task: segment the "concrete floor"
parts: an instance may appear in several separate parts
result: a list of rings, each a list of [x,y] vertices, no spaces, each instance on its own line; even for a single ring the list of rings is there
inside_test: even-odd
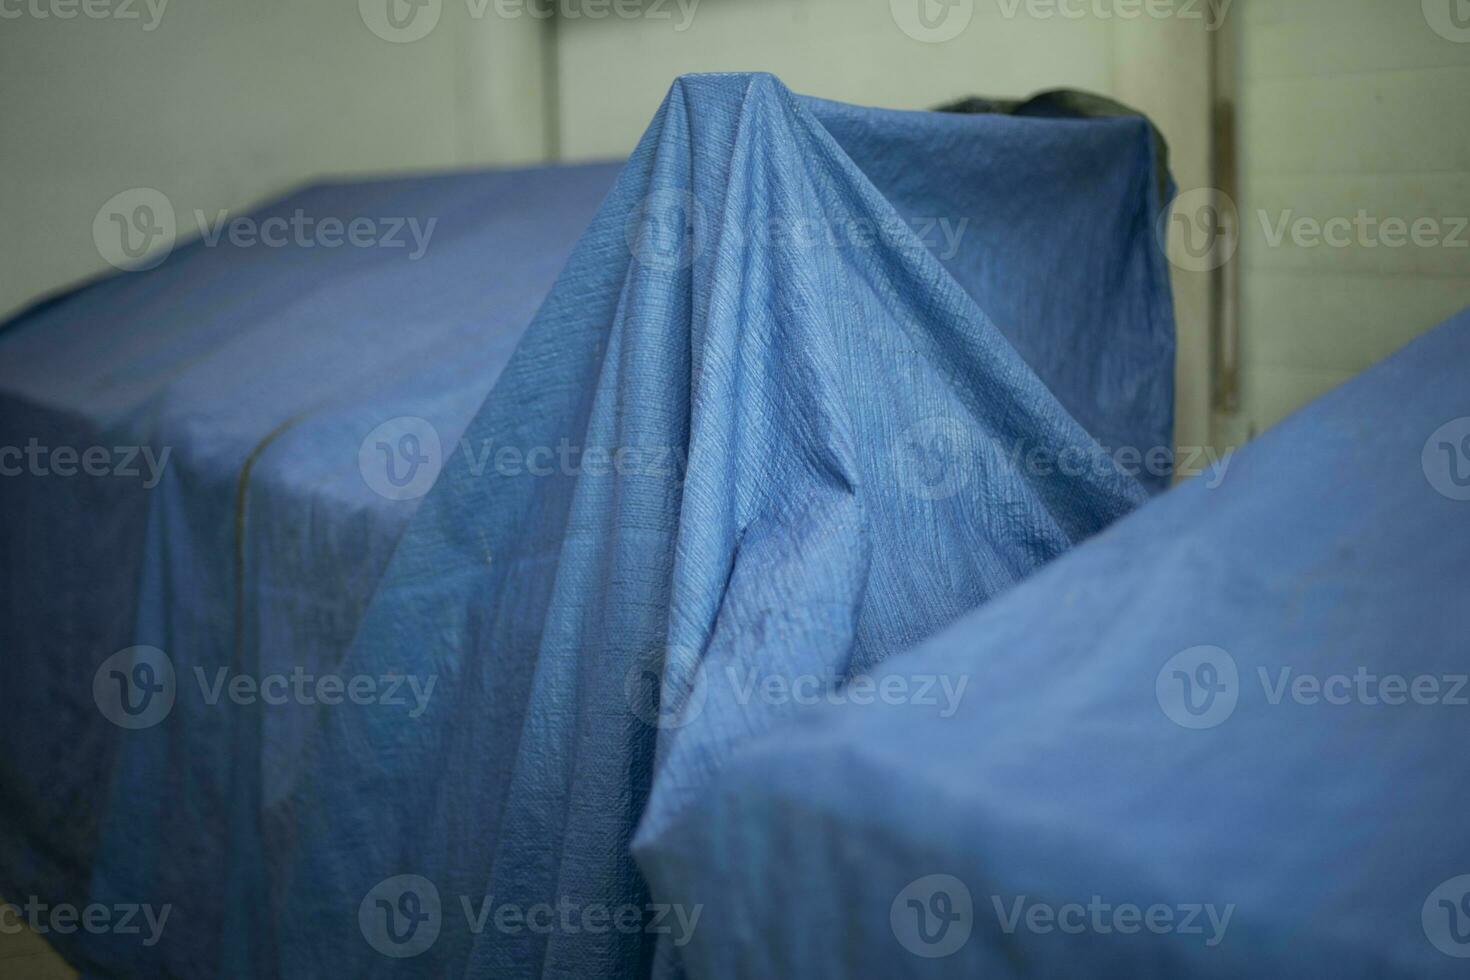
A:
[[[42,938],[25,927],[17,933],[0,932],[0,976],[9,980],[77,980],[78,975]]]

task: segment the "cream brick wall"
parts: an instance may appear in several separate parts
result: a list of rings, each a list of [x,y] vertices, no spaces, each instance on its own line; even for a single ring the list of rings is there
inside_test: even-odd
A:
[[[1313,397],[1354,375],[1470,303],[1470,230],[1460,230],[1461,247],[1387,246],[1379,234],[1352,232],[1345,247],[1311,244],[1312,238],[1271,241],[1286,214],[1322,222],[1335,218],[1356,219],[1361,208],[1374,220],[1433,218],[1446,235],[1470,214],[1470,41],[1453,42],[1432,30],[1424,8],[1458,3],[1470,18],[1470,4],[1460,0],[1240,0],[1240,188],[1241,242],[1242,414],[1247,425],[1257,432]]]

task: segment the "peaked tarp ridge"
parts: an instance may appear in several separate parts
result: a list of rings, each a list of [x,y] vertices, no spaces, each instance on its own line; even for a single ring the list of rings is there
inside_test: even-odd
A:
[[[401,542],[343,668],[348,673],[436,676],[436,698],[414,722],[369,711],[326,716],[296,796],[273,815],[270,852],[289,855],[269,888],[280,891],[278,968],[285,973],[344,968],[372,976],[391,965],[365,944],[355,910],[380,880],[407,873],[432,881],[441,911],[435,941],[412,962],[430,975],[645,975],[658,936],[639,931],[473,931],[461,903],[615,909],[649,900],[628,848],[640,816],[651,831],[706,789],[734,744],[776,726],[796,705],[747,697],[732,679],[749,673],[835,684],[910,646],[1144,500],[1141,485],[1111,463],[801,101],[769,75],[701,75],[678,81],[467,434],[469,443],[531,452],[571,444],[582,465],[476,473],[462,460],[451,461]],[[1014,447],[1073,448],[1091,463],[1073,476],[1027,470]],[[863,243],[834,240],[824,231],[858,225],[882,230]],[[602,462],[620,449],[641,461],[618,472]]]

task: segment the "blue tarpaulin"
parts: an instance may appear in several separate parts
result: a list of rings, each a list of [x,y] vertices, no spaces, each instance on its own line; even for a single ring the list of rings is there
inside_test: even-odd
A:
[[[723,683],[730,672],[790,679],[829,692],[921,641],[1125,514],[1167,483],[1168,471],[1127,465],[1171,444],[1173,331],[1165,262],[1154,241],[1161,187],[1151,133],[1143,119],[1045,119],[879,111],[797,97],[768,75],[708,75],[679,80],[625,167],[553,169],[312,188],[265,211],[440,219],[421,260],[390,252],[191,244],[151,271],[105,280],[33,310],[0,330],[0,445],[147,447],[157,476],[74,479],[30,470],[0,482],[6,516],[0,674],[11,722],[0,735],[0,892],[74,902],[170,904],[170,923],[154,945],[118,933],[53,936],[72,957],[122,976],[639,976],[676,969],[681,950],[629,851],[636,827],[654,846],[714,795],[738,747],[804,714],[804,703]]]
[[[671,821],[646,820],[635,848],[658,896],[679,907],[703,906],[700,922],[677,953],[693,977],[797,976],[1394,977],[1462,976],[1470,953],[1470,843],[1463,750],[1470,736],[1465,637],[1470,628],[1470,391],[1470,310],[1244,447],[1227,465],[1168,493],[918,647],[875,668],[870,685],[899,694],[816,706],[779,734],[743,745],[715,783]]]
[[[47,935],[76,960],[97,962],[119,976],[230,975],[219,948],[228,896],[232,775],[255,782],[266,806],[282,800],[294,782],[317,708],[294,698],[250,719],[224,695],[209,701],[221,668],[237,676],[248,644],[252,675],[331,674],[340,662],[400,533],[421,500],[422,483],[376,492],[359,467],[359,446],[373,452],[372,429],[398,415],[416,415],[451,447],[479,406],[621,168],[606,164],[315,186],[273,202],[252,216],[261,225],[273,218],[434,224],[428,248],[417,261],[406,247],[235,247],[227,236],[179,247],[157,269],[107,278],[45,303],[0,327],[0,445],[30,453],[0,459],[0,686],[8,718],[0,735],[0,898],[174,904],[162,943],[140,949],[137,936]],[[110,658],[138,644],[167,651],[177,674],[177,695],[166,718],[147,730],[121,730],[98,710],[92,681]],[[92,473],[53,457],[56,448],[99,452]],[[240,768],[235,739],[244,739],[255,762]],[[259,853],[235,855],[258,866]]]

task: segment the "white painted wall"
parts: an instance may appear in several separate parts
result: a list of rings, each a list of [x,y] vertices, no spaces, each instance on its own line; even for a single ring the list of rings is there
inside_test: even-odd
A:
[[[686,27],[673,3],[662,9],[670,18],[562,19],[558,26],[562,151],[571,158],[628,152],[677,74],[700,71],[771,71],[795,91],[862,104],[899,108],[923,108],[953,97],[972,94],[1015,95],[1047,87],[1110,88],[1112,77],[1110,25],[1097,19],[1043,21],[1024,16],[1006,20],[994,0],[980,0],[968,26],[954,40],[926,44],[903,33],[885,0],[701,0]]]
[[[545,23],[529,17],[474,16],[468,0],[441,0],[439,21],[426,36],[406,44],[375,36],[354,0],[325,3],[278,0],[162,0],[150,0],[91,0],[104,17],[86,16],[72,0],[0,0],[0,250],[0,314],[106,267],[90,235],[96,211],[114,194],[139,185],[163,191],[181,216],[239,208],[318,176],[543,159],[548,148],[542,85]],[[397,0],[363,0],[368,14]]]
[[[1277,246],[1263,229],[1262,218],[1274,233],[1285,215],[1324,223],[1333,218],[1355,219],[1361,209],[1374,219],[1432,219],[1444,231],[1470,216],[1470,4],[1459,0],[1242,0],[1240,26],[1241,182],[1238,201],[1241,218],[1242,423],[1255,432],[1381,358],[1470,303],[1470,229],[1460,231],[1461,247],[1388,244],[1391,238],[1351,231],[1349,245],[1339,248],[1288,235]],[[1464,26],[1454,41],[1431,28],[1431,14],[1452,37],[1450,13],[1458,3]]]

